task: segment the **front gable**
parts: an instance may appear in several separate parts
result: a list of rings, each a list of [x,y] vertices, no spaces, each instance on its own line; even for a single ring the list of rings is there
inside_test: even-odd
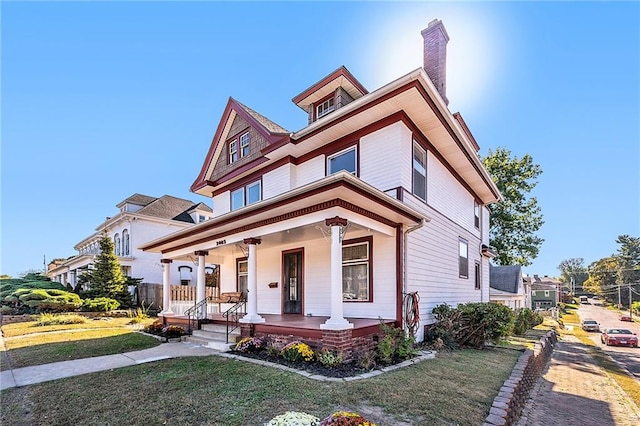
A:
[[[229,98],[199,175],[191,187],[191,191],[206,196],[210,196],[217,181],[227,176],[244,171],[267,160],[262,151],[266,146],[289,139],[289,132],[285,129],[232,98]],[[244,145],[248,138],[248,144]]]

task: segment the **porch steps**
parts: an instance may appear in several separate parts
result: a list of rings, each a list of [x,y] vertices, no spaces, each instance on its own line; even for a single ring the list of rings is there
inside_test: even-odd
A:
[[[200,330],[193,330],[192,335],[187,337],[185,341],[225,352],[229,350],[231,346],[237,342],[240,338],[240,330],[233,330],[229,335],[229,343],[226,343],[226,325],[214,324],[202,324]]]

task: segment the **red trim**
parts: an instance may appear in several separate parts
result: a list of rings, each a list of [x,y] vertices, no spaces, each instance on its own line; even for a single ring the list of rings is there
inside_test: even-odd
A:
[[[403,231],[403,227],[399,225],[396,228],[396,290],[396,322],[398,327],[402,327],[403,321],[403,296],[404,284],[403,279],[404,275],[404,271],[403,252],[402,254],[404,236]]]
[[[289,336],[295,336],[303,338],[316,339],[322,339],[322,330],[309,329],[290,327],[284,327],[275,325],[261,324],[254,324],[254,331],[267,334],[275,334]]]
[[[243,241],[244,244],[254,245],[258,245],[261,244],[261,239],[259,238],[245,238]]]
[[[232,110],[238,115],[248,122],[250,126],[266,139],[268,144],[275,144],[286,143],[289,139],[289,135],[280,133],[272,133],[267,129],[251,115],[230,96],[221,118],[200,172],[190,189],[193,193],[205,187],[208,183],[206,177],[206,173],[214,158],[213,158],[218,145],[220,144],[224,125],[230,117]]]
[[[286,156],[244,177],[240,180],[235,182],[238,186],[243,186],[243,182],[252,182],[267,173],[289,163],[296,165],[298,164],[297,159],[291,156]],[[214,181],[207,181],[207,184],[213,186],[217,186],[263,163],[269,161],[269,159],[265,157],[261,157],[253,161]],[[212,197],[227,191],[233,191],[232,186],[229,185],[212,191]]]
[[[304,279],[304,264],[305,260],[304,251],[304,247],[282,251],[281,256],[281,276],[282,280],[281,303],[281,313],[284,315],[303,315],[305,311],[304,308],[304,296],[305,292]],[[301,310],[300,314],[284,313],[285,293],[285,255],[301,253],[300,271],[299,269],[301,283],[300,286],[300,292]]]
[[[239,287],[239,262],[243,262],[248,260],[248,257],[239,257],[241,258],[236,258],[236,292],[240,292],[241,291]],[[248,270],[247,271],[247,288],[248,286]],[[248,269],[248,264],[247,263],[247,267]]]
[[[171,259],[161,259],[160,262],[165,264],[169,264],[173,262],[173,260]]]
[[[336,216],[332,218],[325,219],[325,224],[328,226],[346,226],[348,222],[347,219],[339,217],[340,216]]]
[[[460,112],[457,112],[453,114],[453,116],[458,122],[461,126],[463,130],[474,146],[477,152],[478,151],[480,150],[479,144],[476,141],[474,137],[463,118]]]
[[[210,253],[208,251],[204,250],[199,250],[194,252],[194,255],[199,256],[206,256]]]
[[[321,80],[305,90],[301,93],[294,97],[292,100],[296,105],[307,97],[332,81],[342,76],[348,80],[364,95],[369,93],[355,77],[343,66],[340,67]]]

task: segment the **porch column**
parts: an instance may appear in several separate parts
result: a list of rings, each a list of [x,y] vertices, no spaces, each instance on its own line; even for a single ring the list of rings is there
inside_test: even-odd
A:
[[[343,316],[342,252],[342,237],[343,229],[347,224],[347,219],[336,217],[325,220],[326,225],[331,227],[331,264],[330,285],[331,317],[324,323],[320,327],[325,330],[344,330],[353,328],[353,324],[349,323]]]
[[[205,299],[206,295],[205,286],[205,256],[209,255],[208,251],[204,251],[195,251],[194,255],[198,256],[197,274],[196,291],[196,303],[197,303]]]
[[[162,314],[172,314],[170,303],[171,303],[170,296],[170,268],[172,261],[171,259],[160,259],[163,269],[163,307]]]
[[[256,245],[260,244],[261,240],[258,238],[248,238],[243,240],[244,243],[248,245],[248,257],[247,261],[248,265],[248,276],[247,313],[240,321],[244,323],[262,323],[266,320],[257,313],[257,266]]]

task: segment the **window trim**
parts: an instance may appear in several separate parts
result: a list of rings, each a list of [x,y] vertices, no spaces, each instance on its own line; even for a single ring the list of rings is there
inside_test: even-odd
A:
[[[474,200],[474,225],[476,229],[480,229],[481,217],[481,212],[480,205],[477,200]]]
[[[330,154],[326,154],[325,168],[325,174],[327,177],[340,171],[345,171],[355,176],[359,176],[359,157],[358,152],[359,144],[358,143]],[[354,163],[355,171],[353,172],[344,169],[337,171],[333,172],[329,171],[332,169],[330,168],[331,160],[345,154],[353,150],[354,152]]]
[[[120,256],[121,254],[121,243],[120,234],[118,233],[117,232],[114,236],[114,251],[116,256]]]
[[[229,201],[230,211],[238,210],[242,208],[259,202],[263,200],[263,191],[262,178],[257,180],[235,188],[229,191],[230,197]],[[259,199],[253,202],[248,203],[248,188],[258,184],[259,188]],[[234,193],[237,193],[238,191],[242,191],[242,205],[238,207],[234,208],[233,200],[234,198]]]
[[[459,278],[469,279],[469,244],[467,240],[459,236],[458,243],[458,268]],[[461,252],[464,244],[465,252],[464,257]],[[463,268],[466,270],[463,274]],[[462,262],[464,258],[464,263]]]
[[[323,100],[318,101],[314,106],[315,112],[315,116],[316,120],[321,118],[335,111],[335,97],[333,92],[329,97]],[[321,112],[318,110],[325,105],[327,103],[327,107]]]
[[[246,132],[242,132],[238,138],[239,142],[240,156],[241,159],[250,155],[250,140],[249,131],[247,130]],[[242,139],[246,136],[246,143],[245,145],[245,140]],[[246,147],[247,150],[246,155],[244,151]]]
[[[125,228],[122,232],[122,246],[123,244],[122,251],[122,255],[125,256],[130,256],[130,234],[128,230],[126,229]]]
[[[237,140],[233,139],[235,140],[230,141],[228,145],[229,159],[229,164],[232,164],[236,162],[240,159],[238,151],[238,144]],[[235,160],[234,158],[235,155]]]
[[[238,133],[234,136],[227,140],[228,160],[228,165],[236,163],[243,158],[247,157],[251,154],[250,143],[251,138],[249,128],[246,128]],[[246,145],[243,141],[243,139],[246,135]],[[246,155],[244,152],[244,148],[248,149],[247,150]]]
[[[481,263],[477,261],[474,261],[475,282],[475,289],[480,291],[482,287],[481,282]]]
[[[412,176],[412,194],[421,200],[426,203],[427,199],[427,150],[413,137],[412,152],[411,156]],[[424,153],[424,174],[420,173],[414,166],[415,160],[415,155],[416,147]],[[416,193],[415,176],[415,172],[421,174],[424,178],[424,198],[420,195]]]
[[[246,262],[247,264],[247,273],[242,275],[243,276],[247,276],[247,292],[248,290],[248,257],[240,257],[235,259],[236,261],[236,269],[235,273],[236,279],[236,292],[240,292],[241,291],[239,287],[240,269],[239,267],[240,263]]]
[[[193,273],[193,268],[187,265],[182,265],[178,267],[178,272],[180,283],[180,285],[189,285],[190,282],[194,280],[191,274]],[[189,274],[191,277],[191,279],[187,280],[182,279],[182,271],[184,270],[188,270]]]
[[[367,261],[368,269],[368,293],[369,295],[368,300],[359,300],[347,299],[341,298],[344,303],[374,303],[373,272],[373,236],[366,236],[364,237],[356,238],[348,240],[344,240],[342,244],[342,249],[349,246],[359,245],[363,243],[368,243],[368,257]],[[342,268],[346,265],[343,259],[341,267],[341,275],[342,273]],[[342,292],[344,292],[344,280],[342,283]]]

